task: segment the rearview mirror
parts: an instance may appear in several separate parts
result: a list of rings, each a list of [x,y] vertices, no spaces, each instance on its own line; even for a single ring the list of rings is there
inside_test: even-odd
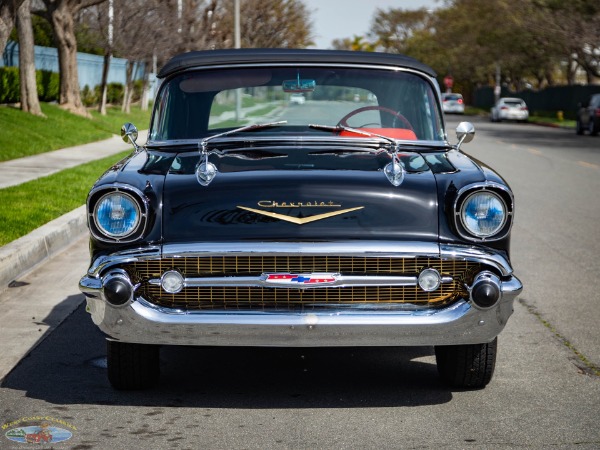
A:
[[[312,79],[301,79],[299,78],[292,80],[284,80],[282,84],[282,88],[284,92],[289,93],[297,93],[314,92],[316,85],[316,80]]]

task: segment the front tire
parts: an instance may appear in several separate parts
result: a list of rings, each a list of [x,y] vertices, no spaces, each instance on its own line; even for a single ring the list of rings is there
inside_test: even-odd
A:
[[[593,118],[590,118],[589,123],[589,132],[590,136],[593,136],[597,135],[598,132],[595,127],[594,120]]]
[[[158,381],[160,373],[159,350],[159,346],[131,343],[127,343],[107,340],[107,360],[108,378],[111,384],[115,389],[122,390],[133,390],[146,389],[155,385]]]
[[[481,344],[441,346],[436,346],[435,351],[438,370],[441,380],[453,387],[471,389],[479,389],[483,388],[491,381],[495,367],[497,348],[497,337],[492,342]]]

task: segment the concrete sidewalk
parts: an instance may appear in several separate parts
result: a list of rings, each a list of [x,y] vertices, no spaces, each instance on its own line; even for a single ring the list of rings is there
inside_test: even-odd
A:
[[[26,157],[7,161],[0,163],[0,189],[21,184],[38,178],[47,176],[65,169],[77,166],[88,162],[106,157],[132,148],[131,144],[127,144],[119,137],[115,135],[109,139]],[[138,142],[146,142],[147,130],[139,133]]]
[[[61,252],[65,248],[77,240],[87,232],[87,224],[85,214],[85,206],[82,206],[58,218],[22,237],[0,248],[0,292],[7,288],[12,281],[31,270],[37,265]],[[133,148],[130,144],[124,143],[120,137],[114,136],[109,139],[101,141],[0,163],[0,189],[20,184],[55,173],[64,169],[74,167],[90,161],[99,159]],[[139,133],[138,143],[146,143],[147,130]]]

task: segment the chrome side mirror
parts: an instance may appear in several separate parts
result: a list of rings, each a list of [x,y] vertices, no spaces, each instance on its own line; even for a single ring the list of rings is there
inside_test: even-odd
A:
[[[136,143],[138,136],[138,130],[136,126],[128,122],[123,125],[121,129],[121,136],[124,142],[132,144],[136,152],[141,148]]]
[[[458,141],[457,145],[455,146],[458,151],[463,143],[468,143],[472,141],[474,137],[475,133],[475,129],[472,123],[468,122],[460,122],[456,129],[456,134]]]

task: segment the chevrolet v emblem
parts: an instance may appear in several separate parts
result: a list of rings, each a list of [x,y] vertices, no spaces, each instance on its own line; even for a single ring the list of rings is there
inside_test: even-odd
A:
[[[320,220],[339,215],[358,210],[365,208],[362,206],[353,208],[337,211],[319,214],[303,218],[293,217],[282,214],[266,211],[256,209],[242,206],[237,206],[238,208],[258,214],[300,225]]]

